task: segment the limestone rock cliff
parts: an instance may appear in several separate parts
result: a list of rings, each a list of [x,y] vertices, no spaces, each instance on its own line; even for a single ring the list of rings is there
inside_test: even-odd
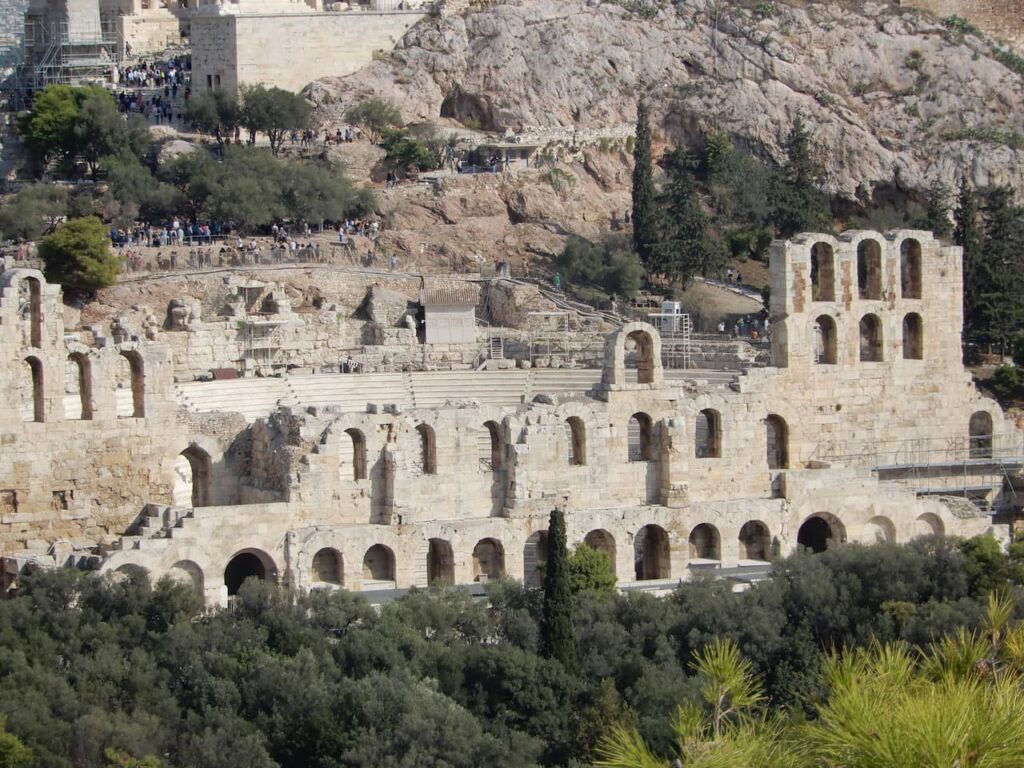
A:
[[[949,30],[928,13],[884,3],[726,3],[719,0],[682,0],[674,5],[642,5],[652,0],[625,0],[620,4],[589,4],[579,0],[527,0],[423,21],[406,35],[392,54],[347,77],[312,84],[306,91],[328,119],[339,120],[348,104],[374,95],[396,102],[408,122],[478,122],[484,129],[525,133],[542,141],[622,134],[631,130],[638,98],[649,96],[657,122],[667,142],[691,139],[707,128],[720,128],[762,157],[782,158],[781,141],[798,114],[810,126],[833,192],[851,199],[867,199],[878,185],[921,188],[937,177],[953,186],[964,173],[974,184],[1009,183],[1024,191],[1024,77],[992,55],[997,43],[970,30]]]

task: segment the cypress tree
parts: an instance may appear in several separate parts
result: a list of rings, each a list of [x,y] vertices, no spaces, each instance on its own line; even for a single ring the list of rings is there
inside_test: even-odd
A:
[[[637,119],[635,132],[634,157],[634,166],[632,180],[632,212],[634,248],[648,272],[652,272],[654,244],[657,240],[657,211],[653,173],[651,139],[647,108],[641,99],[637,106]]]
[[[564,513],[559,510],[552,510],[550,517],[548,535],[548,555],[545,567],[543,609],[541,628],[542,648],[545,656],[559,661],[568,672],[575,672],[577,664],[577,650],[572,618],[573,610],[571,588],[571,577],[568,562]]]
[[[950,210],[949,199],[950,191],[948,187],[940,181],[935,181],[928,189],[926,193],[926,210],[921,223],[924,228],[932,232],[936,238],[945,240],[949,238],[953,228],[949,218]]]
[[[1012,337],[1024,326],[1024,287],[1022,277],[1024,270],[1020,250],[1024,243],[1024,211],[1013,203],[1015,192],[1010,186],[1000,186],[990,189],[987,197],[985,233],[982,248],[984,268],[983,272],[988,284],[982,286],[982,301],[988,321],[987,336],[998,343],[1004,352]]]
[[[811,156],[809,135],[801,120],[797,116],[784,144],[787,156],[782,172],[780,181],[776,186],[774,205],[776,227],[782,236],[789,237],[799,232],[831,229],[832,221],[827,198],[822,188],[825,175],[823,167]]]
[[[983,285],[985,272],[982,262],[982,235],[978,220],[978,211],[976,194],[967,180],[963,179],[960,185],[954,216],[955,225],[953,235],[953,242],[963,248],[963,317],[965,338],[972,340],[979,340],[987,323],[982,304]]]

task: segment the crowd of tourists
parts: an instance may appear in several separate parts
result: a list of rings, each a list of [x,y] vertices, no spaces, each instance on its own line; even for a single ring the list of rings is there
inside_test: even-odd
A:
[[[139,114],[155,124],[179,122],[183,119],[182,103],[187,101],[191,95],[190,78],[187,68],[187,59],[173,58],[165,62],[143,63],[126,68],[120,72],[119,84],[126,87],[114,94],[119,110],[125,114]]]
[[[110,233],[112,244],[119,248],[132,246],[165,247],[172,245],[209,243],[232,233],[231,225],[219,222],[205,223],[194,222],[190,224],[175,218],[165,225],[152,225],[148,223],[138,223],[130,228],[112,227]]]

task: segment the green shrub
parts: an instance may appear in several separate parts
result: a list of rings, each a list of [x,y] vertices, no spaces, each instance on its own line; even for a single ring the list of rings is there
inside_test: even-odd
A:
[[[48,281],[60,283],[65,290],[90,291],[113,284],[119,272],[120,264],[118,256],[111,251],[109,234],[105,225],[95,216],[71,220],[59,226],[54,233],[43,239],[39,247],[39,254],[45,265],[45,275]]]
[[[1000,365],[994,372],[990,382],[990,386],[992,390],[1000,400],[1011,400],[1020,396],[1024,379],[1021,375],[1021,369],[1012,365]]]

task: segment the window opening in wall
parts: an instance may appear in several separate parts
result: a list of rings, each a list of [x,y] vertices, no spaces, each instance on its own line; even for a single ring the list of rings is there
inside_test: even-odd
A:
[[[837,520],[830,515],[826,518],[823,514],[811,516],[799,527],[797,540],[800,546],[809,549],[815,553],[820,553],[844,541],[845,535]]]
[[[22,308],[23,317],[27,314],[30,325],[30,346],[38,348],[42,346],[42,321],[41,298],[42,290],[40,280],[30,277],[25,279],[21,286],[28,288],[27,308]]]
[[[450,543],[445,540],[434,538],[429,540],[427,568],[428,572],[428,586],[449,586],[454,584],[454,558]]]
[[[260,556],[252,552],[242,552],[233,557],[226,566],[224,574],[224,581],[229,596],[236,595],[244,582],[249,578],[253,578],[263,581],[268,581],[268,569],[266,564]]]
[[[484,582],[499,578],[504,575],[504,554],[502,545],[496,539],[486,538],[477,543],[472,553],[473,565],[473,576],[475,582]]]
[[[345,429],[348,440],[346,446],[350,455],[343,457],[343,465],[348,458],[352,469],[352,478],[357,481],[367,479],[367,455],[366,438],[361,430],[354,428]]]
[[[739,531],[740,560],[746,560],[769,561],[771,551],[771,537],[767,526],[759,521],[747,521]]]
[[[524,584],[529,588],[540,588],[543,584],[545,566],[548,556],[548,535],[547,530],[536,531],[529,536],[524,547]]]
[[[772,413],[766,418],[767,454],[768,468],[774,470],[788,468],[789,459],[788,454],[788,426],[783,418]]]
[[[704,409],[697,415],[695,432],[696,442],[695,454],[697,458],[721,458],[721,417],[717,411],[710,409]]]
[[[332,548],[323,548],[316,552],[313,558],[311,568],[311,578],[314,583],[334,584],[339,586],[343,584],[343,561],[341,553]]]
[[[30,377],[30,387],[27,391],[30,398],[27,403],[23,399],[22,408],[23,420],[31,422],[45,422],[45,396],[43,367],[41,361],[33,355],[24,360]]]
[[[922,295],[922,267],[921,244],[916,239],[908,238],[901,243],[901,296],[905,299],[920,299]]]
[[[91,420],[93,415],[91,365],[88,358],[82,353],[73,353],[68,357],[65,375],[65,419]]]
[[[435,434],[433,428],[425,424],[420,424],[416,428],[419,438],[419,464],[423,474],[429,475],[436,474],[436,445]]]
[[[969,458],[974,459],[992,459],[993,433],[993,423],[991,415],[985,411],[978,411],[971,415],[969,422]]]
[[[615,542],[612,536],[608,531],[601,529],[596,529],[588,533],[584,540],[584,544],[596,550],[604,552],[608,557],[613,573],[615,572],[616,552]]]
[[[395,564],[393,552],[387,546],[376,544],[369,548],[364,555],[362,573],[365,587],[373,587],[375,582],[395,582]]]
[[[689,538],[689,555],[691,559],[721,560],[720,541],[719,531],[713,525],[702,523],[695,527],[691,532]]]
[[[879,243],[872,239],[865,239],[858,244],[857,257],[857,275],[859,299],[880,300],[882,291],[882,268],[881,249]]]
[[[818,242],[813,245],[811,251],[811,269],[812,301],[835,301],[835,280],[834,253],[832,247],[828,243]]]
[[[627,430],[628,454],[628,462],[645,462],[650,461],[654,458],[652,425],[650,417],[646,413],[639,412],[632,415],[629,420]]]
[[[876,315],[870,314],[863,317],[859,322],[860,340],[860,361],[865,362],[881,362],[883,358],[883,346],[881,322]]]
[[[118,417],[130,417],[141,418],[145,416],[145,409],[144,372],[142,359],[138,352],[132,351],[125,351],[120,354],[121,361],[117,370],[116,385],[117,411]]]
[[[637,383],[642,384],[649,384],[654,382],[654,374],[655,364],[653,339],[647,331],[637,330],[630,333],[626,338],[625,363],[627,368],[635,366],[637,371]]]
[[[568,450],[568,465],[582,466],[586,464],[586,447],[585,426],[581,418],[574,416],[569,418],[565,422],[565,433]]]
[[[503,469],[502,443],[500,427],[495,421],[488,421],[483,425],[483,429],[477,433],[478,460],[480,471],[488,472]]]
[[[920,315],[913,313],[909,313],[904,317],[902,326],[903,336],[903,359],[919,360],[923,359],[923,323]]]
[[[176,504],[182,505],[189,504],[193,507],[207,506],[211,504],[211,478],[212,470],[210,456],[205,450],[195,445],[191,445],[180,454],[179,458],[184,461],[184,467],[180,462],[176,462],[176,486],[174,496]]]
[[[636,580],[643,580],[671,578],[668,536],[664,529],[654,524],[649,524],[640,529],[634,538],[634,552],[635,574]]]
[[[822,315],[815,320],[814,329],[814,347],[815,363],[836,365],[838,356],[836,323],[832,317],[827,315]]]

